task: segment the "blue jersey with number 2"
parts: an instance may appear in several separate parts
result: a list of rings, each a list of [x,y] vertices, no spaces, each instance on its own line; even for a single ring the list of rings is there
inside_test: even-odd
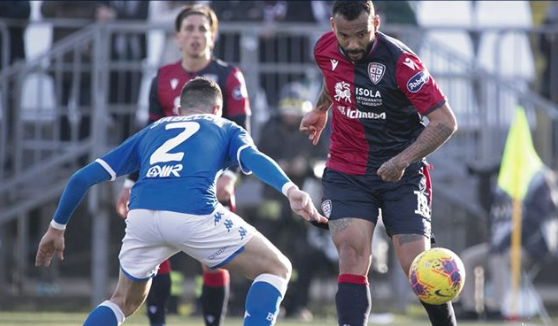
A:
[[[141,176],[132,188],[129,209],[165,210],[191,214],[210,214],[217,204],[216,193],[216,178],[222,170],[232,165],[240,165],[244,173],[249,173],[239,162],[240,150],[253,145],[253,140],[243,128],[228,120],[209,114],[193,115],[162,118],[128,139],[121,145],[105,155],[98,160],[114,178],[139,170]]]

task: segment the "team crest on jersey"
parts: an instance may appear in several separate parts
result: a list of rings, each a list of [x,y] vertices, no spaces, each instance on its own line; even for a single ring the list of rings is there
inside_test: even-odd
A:
[[[331,200],[326,200],[322,202],[321,207],[324,214],[327,218],[329,218],[331,214],[332,208],[332,204]]]
[[[349,103],[351,103],[351,101],[350,84],[347,83],[343,81],[342,81],[335,84],[335,91],[336,95],[334,95],[334,99],[339,102],[342,99]]]
[[[368,72],[370,80],[375,84],[378,84],[383,77],[386,70],[386,66],[380,63],[375,62],[371,62],[368,66]]]

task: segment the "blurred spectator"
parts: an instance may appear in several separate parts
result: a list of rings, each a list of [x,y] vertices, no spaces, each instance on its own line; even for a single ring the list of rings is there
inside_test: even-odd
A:
[[[114,66],[110,73],[109,100],[109,105],[123,105],[126,106],[117,111],[125,113],[113,114],[120,133],[119,142],[123,141],[135,132],[133,123],[135,116],[136,110],[142,78],[142,68],[147,55],[146,36],[143,32],[127,31],[113,35],[111,46],[111,62]],[[121,22],[132,21],[141,22],[146,22],[148,17],[150,1],[110,1],[106,19]],[[126,64],[132,64],[131,68],[126,68]]]
[[[543,96],[558,104],[558,32],[556,30],[541,34],[540,41],[540,48],[545,60],[546,64],[542,78],[541,93]],[[549,1],[543,25],[548,28],[558,28],[558,2],[553,1]]]
[[[210,5],[223,22],[244,22],[259,23],[258,29],[259,35],[255,48],[257,52],[258,62],[262,64],[297,64],[312,63],[313,40],[309,35],[285,32],[277,34],[277,25],[283,23],[305,23],[316,24],[324,19],[324,12],[327,11],[327,21],[331,15],[327,8],[311,1],[211,1]],[[290,82],[306,78],[305,71],[301,70],[296,72],[270,72],[262,73],[260,77],[262,88],[265,92],[269,103],[277,103],[281,86]],[[218,56],[233,61],[239,61],[240,48],[233,49],[227,44],[246,44],[240,42],[240,36],[235,33],[225,33],[221,30],[220,41],[215,50]]]
[[[418,22],[415,11],[410,1],[373,1],[377,13],[381,18],[383,24],[389,24],[406,25],[417,26]]]
[[[312,109],[310,89],[305,83],[293,82],[283,87],[277,109],[277,114],[265,124],[260,135],[259,147],[261,151],[275,159],[292,180],[314,195],[314,201],[319,203],[321,195],[321,188],[314,171],[320,159],[326,156],[328,145],[326,141],[315,146],[308,142],[306,135],[298,131],[302,115]],[[313,244],[309,242],[307,233],[312,226],[295,218],[290,211],[289,204],[279,195],[274,194],[270,187],[266,187],[263,194],[264,200],[260,216],[266,220],[255,221],[259,230],[263,233],[291,259],[298,278],[289,286],[290,290],[284,301],[287,317],[296,317],[306,320],[311,319],[312,315],[306,306],[308,302],[308,294],[312,277],[316,275],[316,267],[327,260],[325,254],[316,247],[320,241],[320,234],[312,233]]]
[[[14,63],[18,60],[25,60],[24,33],[25,28],[30,16],[30,1],[0,1],[0,18],[4,18],[12,20],[7,23],[7,31],[9,40],[3,39],[3,35],[0,30],[0,72],[4,68]],[[7,86],[8,87],[7,94],[4,94],[6,107],[4,112],[7,116],[5,121],[5,125],[7,129],[7,144],[11,143],[14,121],[16,107],[15,106],[16,101],[13,97],[15,92],[11,91],[12,82],[9,82]],[[6,41],[6,48],[3,46]],[[0,162],[2,164],[5,162]]]
[[[4,68],[4,63],[8,65],[15,63],[18,60],[25,60],[24,33],[25,28],[30,16],[30,1],[0,1],[0,18],[5,18],[11,20],[8,24],[8,33],[9,39],[8,44],[8,49],[3,49],[4,42],[2,33],[0,33],[0,70]]]
[[[558,105],[558,2],[554,1],[549,1],[543,24],[546,27],[554,30],[542,34],[540,38],[540,49],[545,60],[545,66],[540,87],[541,95]],[[553,132],[552,139],[554,152],[552,153],[554,158],[558,158],[558,123],[556,120],[553,124]]]
[[[389,28],[390,26],[411,27],[416,27],[419,25],[415,9],[410,1],[373,1],[377,13],[380,17],[382,26],[386,26]],[[414,34],[410,35],[406,33],[388,32],[389,36],[397,38],[406,44],[416,52],[420,49],[421,38]]]
[[[60,113],[60,139],[66,141],[86,138],[90,135],[91,113],[91,79],[90,66],[92,54],[91,44],[80,44],[72,51],[67,53],[61,58],[56,57],[52,65],[56,96]],[[41,13],[44,18],[61,19],[66,19],[66,22],[56,22],[53,27],[53,45],[90,23],[97,21],[105,21],[111,18],[111,12],[106,1],[43,1],[41,5]],[[79,119],[77,136],[72,130],[70,115],[74,108]]]
[[[461,255],[468,277],[460,297],[462,308],[459,319],[466,320],[475,320],[483,317],[492,320],[498,320],[504,318],[502,309],[505,295],[510,283],[510,251],[512,231],[512,200],[506,193],[499,189],[494,189],[490,197],[489,228],[490,236],[487,242],[470,247],[463,251]],[[556,254],[556,243],[558,239],[558,234],[552,233],[551,224],[558,222],[558,175],[547,168],[543,168],[534,176],[529,185],[529,189],[522,206],[522,258],[521,265],[525,268]],[[494,178],[497,169],[486,169],[482,171],[474,171],[481,175],[484,180],[480,184],[486,185],[486,181]],[[485,300],[483,284],[487,284],[487,278],[492,285],[491,295]],[[480,289],[484,293],[474,293]],[[479,267],[484,273],[477,272]]]
[[[193,3],[195,1],[158,1],[153,3],[150,12],[150,20],[154,23],[172,23],[184,5]],[[177,61],[181,59],[181,54],[180,50],[177,46],[174,35],[174,33],[170,32],[165,34],[163,48],[160,61],[160,65],[166,65]]]

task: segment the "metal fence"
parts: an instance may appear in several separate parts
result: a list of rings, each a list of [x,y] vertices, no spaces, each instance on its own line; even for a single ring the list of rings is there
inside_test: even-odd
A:
[[[161,62],[156,60],[118,61],[110,54],[111,41],[115,35],[148,35],[148,41],[162,45],[172,32],[170,26],[140,23],[112,23],[103,25],[90,25],[56,44],[47,52],[31,60],[3,69],[0,73],[0,236],[4,245],[0,248],[0,282],[14,282],[24,292],[23,281],[39,277],[27,267],[30,262],[29,253],[33,251],[39,236],[51,217],[53,203],[59,196],[69,176],[78,166],[99,156],[145,123],[147,108],[147,90],[152,76]],[[534,77],[527,78],[522,69],[510,71],[500,58],[510,56],[519,67],[535,64],[523,55],[526,49],[508,52],[507,39],[526,38],[530,41],[548,30],[534,29],[506,29],[485,31],[494,34],[494,62],[481,62],[440,44],[437,38],[441,32],[483,36],[481,32],[440,27],[420,30],[392,26],[383,30],[413,44],[446,95],[457,116],[460,128],[454,137],[438,152],[432,156],[440,181],[453,190],[440,192],[438,196],[448,208],[437,214],[453,214],[464,224],[467,216],[483,214],[474,200],[475,192],[466,173],[467,162],[499,160],[513,111],[517,105],[522,105],[528,112],[533,129],[536,146],[544,161],[554,168],[558,166],[557,134],[558,110],[554,104],[536,94]],[[288,82],[304,79],[319,90],[321,78],[312,58],[312,44],[327,28],[314,25],[278,25],[272,38],[264,34],[258,24],[221,24],[219,38],[215,51],[216,56],[240,67],[245,75],[253,111],[254,138],[258,138],[259,128],[273,113],[281,87]],[[108,278],[108,254],[111,241],[109,233],[114,196],[111,186],[104,185],[90,189],[87,210],[93,218],[74,222],[82,238],[73,240],[90,259],[86,265],[81,259],[74,269],[90,266],[93,279],[92,303],[96,303],[106,295],[105,290]],[[454,248],[461,249],[468,243],[463,229],[448,226],[444,241]],[[133,95],[123,100],[121,94],[128,88]],[[69,22],[48,21],[55,26]],[[0,34],[6,28],[0,22]],[[92,243],[81,243],[84,238]]]

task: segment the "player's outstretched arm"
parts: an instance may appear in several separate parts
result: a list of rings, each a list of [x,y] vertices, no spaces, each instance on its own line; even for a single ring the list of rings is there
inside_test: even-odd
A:
[[[111,179],[111,175],[97,162],[93,162],[74,173],[68,182],[59,202],[53,218],[48,229],[42,238],[39,245],[35,263],[36,266],[49,266],[54,255],[63,261],[63,254],[65,247],[64,240],[64,236],[66,225],[74,211],[92,185]]]
[[[247,147],[242,150],[240,154],[240,160],[243,168],[247,168],[251,171],[262,181],[276,189],[277,191],[281,192],[287,197],[294,212],[300,215],[308,221],[314,220],[321,223],[326,223],[328,219],[318,213],[311,200],[309,195],[305,192],[300,190],[294,183],[292,183],[285,173],[273,159],[262,153],[253,147]]]

